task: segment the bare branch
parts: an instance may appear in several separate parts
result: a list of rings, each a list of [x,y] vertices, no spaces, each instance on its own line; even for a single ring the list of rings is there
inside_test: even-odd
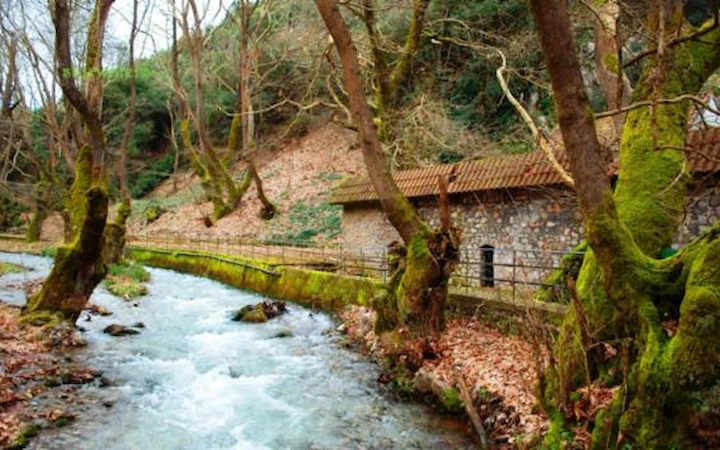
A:
[[[529,113],[515,97],[510,90],[504,77],[504,72],[506,68],[506,59],[504,53],[498,49],[495,49],[501,58],[502,63],[496,71],[497,78],[505,95],[518,112],[531,131],[534,138],[547,158],[550,164],[566,185],[572,188],[575,188],[575,182],[572,178],[557,160],[555,156],[552,143],[547,138],[544,134],[540,132]]]

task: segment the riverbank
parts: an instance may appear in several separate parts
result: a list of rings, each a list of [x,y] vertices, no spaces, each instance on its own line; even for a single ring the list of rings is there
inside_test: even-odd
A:
[[[64,426],[75,420],[76,410],[88,398],[76,395],[80,385],[91,382],[99,377],[100,373],[76,363],[73,359],[73,351],[84,342],[75,329],[63,324],[52,328],[27,325],[19,326],[20,308],[0,301],[0,383],[0,448],[23,448],[29,439],[44,429]]]
[[[433,402],[447,395],[448,390],[457,390],[460,382],[467,387],[472,397],[472,406],[478,414],[493,448],[498,449],[532,448],[548,429],[549,423],[546,416],[540,409],[535,395],[538,371],[537,363],[545,359],[543,352],[519,337],[502,333],[482,323],[478,317],[456,317],[447,321],[447,327],[432,345],[436,357],[425,360],[422,366],[404,388],[412,390],[412,396],[417,397],[427,393]],[[352,346],[379,362],[385,358],[378,338],[373,331],[374,312],[366,307],[350,306],[340,316],[340,329],[346,333],[348,346]],[[390,373],[382,382],[397,382]]]

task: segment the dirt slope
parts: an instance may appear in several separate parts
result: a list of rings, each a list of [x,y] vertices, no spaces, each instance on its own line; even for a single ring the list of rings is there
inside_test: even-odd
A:
[[[308,205],[326,202],[331,190],[343,176],[360,173],[364,169],[361,151],[354,146],[356,134],[331,123],[310,131],[307,135],[292,140],[280,151],[274,159],[261,166],[260,173],[267,195],[278,207],[281,216],[270,221],[264,221],[259,218],[260,205],[254,185],[250,188],[238,210],[217,222],[212,228],[206,228],[202,219],[212,211],[211,203],[201,200],[201,192],[197,177],[187,174],[183,174],[159,187],[149,198],[172,207],[186,199],[191,201],[173,208],[151,224],[145,224],[141,217],[135,217],[130,226],[130,233],[143,235],[192,234],[265,239],[275,235],[281,235],[291,227],[289,211],[300,203]]]
[[[280,215],[273,220],[264,221],[258,216],[261,208],[254,185],[248,191],[239,208],[210,228],[204,225],[203,218],[211,213],[212,205],[202,199],[202,190],[197,177],[190,172],[176,174],[160,186],[145,199],[134,201],[133,212],[129,225],[129,232],[134,235],[166,236],[171,235],[225,237],[262,239],[281,238],[290,234],[302,232],[302,228],[315,226],[298,220],[298,214],[289,214],[294,210],[311,209],[318,215],[338,214],[337,209],[330,208],[326,203],[332,189],[344,176],[359,174],[365,170],[360,148],[355,145],[357,134],[331,122],[312,129],[304,136],[291,139],[273,153],[260,154],[256,157],[260,162],[260,173],[267,196],[277,205]],[[62,241],[62,222],[58,214],[44,222],[43,240]],[[148,224],[141,212],[151,203],[158,203],[168,211],[154,222]],[[321,234],[315,240],[328,240]]]

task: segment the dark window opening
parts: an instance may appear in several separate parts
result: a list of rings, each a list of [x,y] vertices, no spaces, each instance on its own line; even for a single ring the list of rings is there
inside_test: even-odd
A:
[[[484,245],[480,247],[481,257],[481,287],[494,287],[494,267],[493,263],[494,255],[494,247],[489,245]]]

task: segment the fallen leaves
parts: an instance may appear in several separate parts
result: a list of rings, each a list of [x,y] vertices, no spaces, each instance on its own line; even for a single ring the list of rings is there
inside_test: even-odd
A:
[[[547,418],[539,411],[535,390],[537,379],[537,371],[534,363],[537,359],[532,346],[518,337],[506,335],[482,324],[474,318],[463,318],[449,321],[448,326],[438,342],[440,358],[434,361],[426,361],[426,366],[438,376],[454,385],[454,371],[459,371],[474,393],[489,433],[496,445],[509,444],[514,446],[516,437],[541,434],[548,426]]]
[[[539,410],[535,390],[537,375],[535,364],[538,358],[532,345],[515,336],[508,336],[482,324],[474,318],[448,320],[447,328],[433,345],[434,359],[426,359],[420,371],[450,386],[456,386],[458,376],[465,382],[475,397],[474,402],[486,429],[496,448],[514,448],[522,445],[521,437],[531,437],[543,434],[549,426],[547,418]],[[361,307],[350,307],[341,316],[343,323],[339,329],[345,332],[349,344],[370,352],[378,358],[378,341],[373,331],[374,311]]]
[[[39,401],[38,398],[66,386],[91,382],[100,375],[95,371],[74,365],[61,355],[59,351],[67,352],[67,343],[78,343],[75,330],[69,326],[61,326],[50,330],[42,327],[26,326],[22,327],[18,325],[20,309],[0,302],[0,412],[0,448],[5,448],[21,441],[24,425],[38,419],[42,419],[58,425],[73,421],[75,417],[64,408],[70,400],[68,393],[71,389],[64,389],[50,402]]]

